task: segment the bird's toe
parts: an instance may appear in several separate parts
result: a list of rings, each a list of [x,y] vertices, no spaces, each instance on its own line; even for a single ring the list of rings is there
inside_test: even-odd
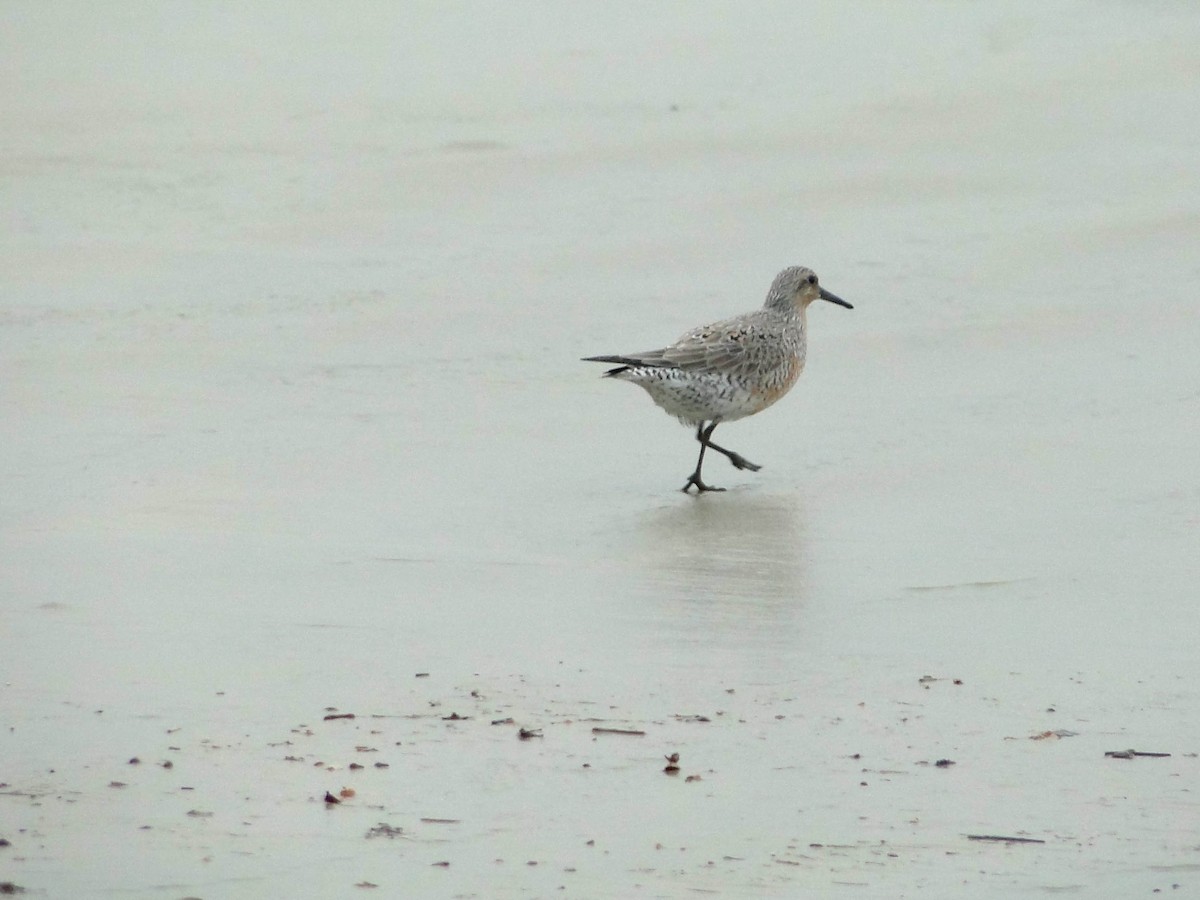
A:
[[[747,470],[755,472],[761,470],[762,466],[751,462],[738,454],[733,454],[730,458],[731,463],[739,470]]]

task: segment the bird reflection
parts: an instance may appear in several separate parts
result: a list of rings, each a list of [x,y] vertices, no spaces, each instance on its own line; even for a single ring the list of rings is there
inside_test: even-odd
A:
[[[676,626],[703,640],[701,633],[726,641],[739,635],[757,645],[786,641],[797,625],[805,594],[805,525],[802,511],[795,497],[732,492],[716,503],[682,502],[646,513],[632,532],[637,544],[626,559],[642,569],[639,579],[655,602],[660,614],[674,619]]]

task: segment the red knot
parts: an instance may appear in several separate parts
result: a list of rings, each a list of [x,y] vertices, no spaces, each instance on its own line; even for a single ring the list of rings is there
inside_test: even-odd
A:
[[[806,310],[817,298],[851,309],[851,304],[820,287],[816,274],[808,268],[795,266],[784,269],[774,280],[761,309],[690,330],[669,347],[637,353],[589,357],[584,360],[619,364],[604,375],[628,381],[645,389],[657,405],[686,425],[695,426],[700,449],[696,467],[682,489],[686,493],[693,485],[700,492],[725,490],[705,484],[700,475],[707,448],[725,455],[737,469],[757,471],[762,467],[710,441],[716,425],[753,415],[772,405],[792,388],[804,368],[806,352]]]

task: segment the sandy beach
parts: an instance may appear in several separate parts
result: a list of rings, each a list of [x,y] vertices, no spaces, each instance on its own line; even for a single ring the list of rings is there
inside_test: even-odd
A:
[[[518,3],[8,4],[0,11],[0,416],[0,889],[33,897],[829,898],[1200,895],[1200,323],[1199,16],[1185,3],[664,3],[650,10]],[[809,312],[808,368],[792,393],[762,415],[721,426],[721,442],[764,466],[755,474],[710,458],[704,471],[726,494],[682,495],[697,443],[639,391],[578,358],[664,346],[689,327],[759,307],[777,270],[807,264],[854,310],[819,303]]]

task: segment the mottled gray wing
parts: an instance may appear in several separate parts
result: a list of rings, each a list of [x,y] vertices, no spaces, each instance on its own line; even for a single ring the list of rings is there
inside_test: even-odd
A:
[[[615,356],[591,357],[586,360],[646,366],[721,372],[736,371],[744,362],[749,348],[763,344],[767,333],[762,324],[747,321],[747,316],[739,316],[693,329],[683,335],[670,347]]]
[[[676,343],[662,351],[664,360],[682,369],[697,369],[717,371],[730,371],[737,368],[743,362],[747,349],[747,344],[753,341],[757,335],[754,326],[744,322],[740,317],[694,329],[683,335]]]

